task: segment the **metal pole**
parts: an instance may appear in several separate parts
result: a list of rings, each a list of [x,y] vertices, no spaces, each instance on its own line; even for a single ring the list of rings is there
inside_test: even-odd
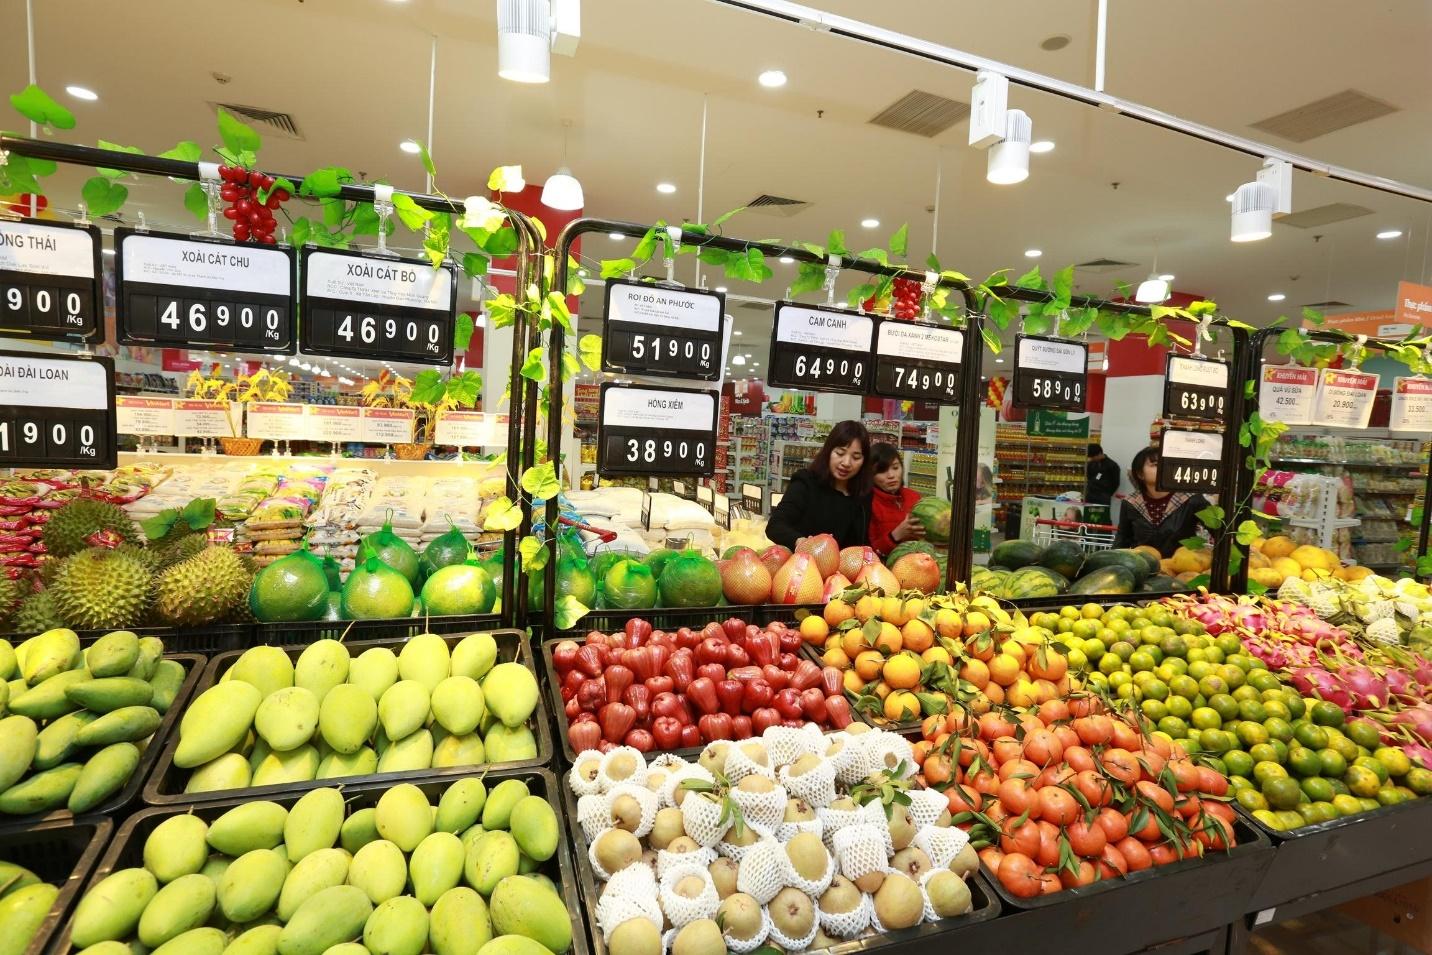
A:
[[[429,82],[426,145],[430,156],[434,148],[434,107],[437,61],[437,36],[433,34],[431,42],[430,63],[430,78]],[[431,194],[433,187],[433,174],[426,172],[425,190]]]
[[[704,181],[706,156],[709,103],[709,94],[703,94],[703,100],[698,177],[698,196],[697,223],[704,223]],[[702,287],[701,262],[698,256],[695,261],[695,283],[696,287]]]
[[[1108,0],[1098,0],[1096,35],[1094,91],[1103,92],[1105,88],[1107,44],[1108,9]]]
[[[937,255],[940,207],[942,187],[942,152],[937,146],[936,155],[936,165],[935,192],[933,206],[932,237],[931,256]]]
[[[33,8],[33,0],[26,0],[26,15],[28,66],[28,77],[30,85],[37,85],[37,73]],[[38,197],[32,193],[29,198],[30,216],[34,217],[38,216]],[[37,137],[38,133],[37,123],[33,119],[29,123],[29,134],[32,139]]]
[[[980,422],[980,392],[983,350],[981,330],[982,316],[977,313],[972,291],[961,289],[966,305],[965,339],[962,358],[963,372],[955,446],[955,464],[950,498],[952,509],[945,578],[946,590],[953,590],[956,582],[969,580],[973,567],[973,540],[975,517],[977,459]]]

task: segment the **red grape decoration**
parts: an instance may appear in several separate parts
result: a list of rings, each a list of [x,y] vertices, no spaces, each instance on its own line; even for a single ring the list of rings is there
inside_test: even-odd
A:
[[[232,236],[237,241],[273,245],[276,222],[274,212],[291,197],[287,189],[274,187],[275,179],[260,172],[232,166],[221,166],[218,171],[223,183],[220,189],[220,198],[229,204],[223,211],[224,217],[232,221]],[[259,202],[259,192],[271,189],[263,202]]]

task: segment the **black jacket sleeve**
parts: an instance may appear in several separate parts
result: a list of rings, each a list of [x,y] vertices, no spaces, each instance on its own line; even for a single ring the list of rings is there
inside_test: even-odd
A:
[[[1092,489],[1097,491],[1107,496],[1111,496],[1118,488],[1120,477],[1118,467],[1111,461],[1106,459],[1098,463],[1091,485]]]
[[[1116,548],[1127,548],[1135,545],[1134,534],[1134,515],[1132,510],[1126,502],[1120,508],[1120,517],[1113,545]]]
[[[788,482],[786,491],[780,503],[774,508],[769,517],[766,529],[766,535],[772,542],[791,549],[796,546],[797,539],[803,535],[801,529],[809,502],[809,486],[803,475],[798,473]]]
[[[1177,542],[1197,535],[1202,525],[1196,516],[1198,512],[1210,506],[1210,502],[1201,495],[1196,495],[1184,503],[1181,509],[1175,526],[1178,528],[1177,536],[1173,539]]]

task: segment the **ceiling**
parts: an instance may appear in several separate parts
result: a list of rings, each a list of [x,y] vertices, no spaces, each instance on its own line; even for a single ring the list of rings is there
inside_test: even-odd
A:
[[[108,140],[160,152],[182,139],[214,142],[213,101],[292,113],[303,138],[265,137],[263,166],[293,173],[335,163],[415,191],[425,187],[419,160],[397,149],[404,138],[427,139],[429,59],[436,35],[437,81],[431,141],[441,189],[454,196],[480,192],[493,165],[521,163],[532,182],[566,162],[586,187],[587,214],[641,222],[707,221],[764,193],[809,203],[789,219],[745,211],[726,225],[729,235],[823,242],[830,229],[844,228],[853,249],[883,244],[895,225],[910,223],[912,263],[936,248],[943,264],[971,275],[1108,258],[1128,266],[1076,273],[1080,290],[1105,295],[1117,281],[1136,283],[1153,270],[1175,274],[1174,288],[1214,298],[1232,315],[1259,324],[1306,303],[1338,299],[1359,310],[1390,306],[1399,279],[1427,280],[1432,206],[1300,173],[1293,184],[1295,213],[1340,202],[1369,210],[1356,218],[1305,229],[1279,225],[1270,240],[1231,244],[1226,194],[1255,175],[1256,159],[1044,94],[1012,89],[1011,103],[1032,115],[1036,139],[1053,139],[1055,151],[1033,158],[1030,179],[1015,187],[985,182],[985,155],[967,146],[964,121],[931,139],[871,125],[868,120],[914,89],[967,102],[972,79],[968,73],[699,0],[605,0],[585,4],[581,45],[574,58],[554,58],[552,83],[530,88],[496,78],[495,3],[478,0],[249,0],[242,30],[228,29],[234,6],[209,0],[156,0],[122,7],[96,0],[36,4],[37,79],[54,94],[77,83],[101,94],[94,104],[65,99],[80,120],[68,141]],[[1355,17],[1337,0],[1204,1],[1110,2],[1108,92],[1120,97],[1336,164],[1432,188],[1432,4],[1420,1],[1360,3]],[[992,4],[960,0],[813,0],[813,5],[1084,85],[1092,85],[1095,3],[1053,0]],[[1276,138],[1251,124],[1351,88],[1397,111],[1299,143]],[[161,180],[131,181],[126,217],[188,230],[180,186]],[[12,91],[26,84],[23,3],[0,4],[0,87]],[[739,340],[763,366],[770,311],[736,308]],[[736,295],[779,298],[795,268],[774,264],[777,277],[761,286],[706,276]],[[57,205],[70,205],[88,171],[66,171],[56,178]],[[584,248],[590,260],[624,254],[624,244],[594,236]],[[759,87],[756,75],[780,67],[791,81],[779,91]],[[690,257],[678,267],[678,280],[697,280]],[[1040,44],[1062,35],[1069,43],[1051,52]],[[1404,232],[1394,241],[1373,238],[1385,228]],[[655,192],[659,180],[677,185],[673,196]],[[600,311],[590,294],[582,313]]]

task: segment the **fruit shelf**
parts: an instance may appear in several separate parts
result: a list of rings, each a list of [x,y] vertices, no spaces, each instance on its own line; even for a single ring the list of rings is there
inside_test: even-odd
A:
[[[186,670],[186,676],[175,698],[142,752],[138,763],[127,781],[116,793],[93,808],[87,815],[111,817],[122,816],[125,809],[137,801],[143,786],[150,776],[164,747],[171,737],[177,737],[177,722],[208,665],[206,658],[199,654],[166,654],[164,658],[179,662]],[[76,819],[68,809],[60,808],[47,813],[22,816],[7,816],[0,813],[0,838],[9,831],[34,828],[38,824],[65,824]]]
[[[446,767],[342,777],[202,793],[183,792],[190,771],[174,766],[173,759],[179,737],[177,730],[166,738],[156,766],[143,787],[144,803],[153,806],[166,806],[227,799],[240,795],[247,799],[270,798],[270,794],[305,791],[332,785],[348,788],[366,784],[390,785],[397,782],[455,778],[472,772],[473,766]],[[493,771],[548,766],[552,760],[551,730],[539,687],[537,703],[530,720],[537,745],[537,755],[530,759],[484,764],[481,768]],[[519,662],[536,676],[536,670],[525,636],[517,630],[489,630],[497,644],[497,663]],[[193,691],[195,698],[217,683],[242,653],[230,652],[213,657]],[[369,640],[345,642],[353,656],[373,647],[399,648],[405,640]],[[279,648],[296,661],[307,645],[291,645]],[[464,634],[444,635],[449,648],[460,642]]]
[[[876,727],[914,739],[919,739],[922,727],[922,719],[918,717],[907,720],[888,720],[864,713],[856,709],[857,696],[847,690],[845,694],[851,705],[851,713],[854,718]],[[824,666],[821,649],[807,642],[803,642],[800,653],[820,666]]]
[[[466,777],[482,778],[489,789],[505,779],[519,779],[526,782],[532,794],[542,796],[552,805],[558,816],[558,847],[552,857],[537,869],[552,879],[564,898],[576,899],[578,890],[573,868],[571,845],[556,788],[558,784],[551,772],[542,767],[528,768],[499,767],[480,772],[464,771],[437,779],[399,778],[410,774],[392,774],[392,778],[365,777],[324,781],[340,787],[350,811],[376,805],[381,795],[398,782],[413,782],[433,803],[455,780]],[[88,889],[118,869],[142,866],[144,841],[160,823],[176,815],[191,813],[209,823],[231,809],[252,801],[254,789],[223,800],[183,803],[146,809],[130,817],[120,828],[84,887]],[[289,808],[312,786],[299,787],[266,787],[264,798]],[[571,955],[590,955],[581,911],[573,911]],[[70,949],[71,918],[67,916],[51,952],[55,955],[65,955]]]
[[[946,943],[964,944],[968,933],[996,918],[1001,913],[1001,906],[982,871],[977,871],[969,879],[972,909],[964,915],[933,922],[923,922],[915,927],[854,939],[825,950],[830,955],[850,955],[877,950],[886,955],[907,951],[914,955],[928,955],[933,949]],[[557,783],[561,786],[572,851],[589,936],[591,955],[609,955],[594,914],[600,894],[577,814],[577,798],[563,776]],[[993,940],[999,935],[991,935],[990,947],[983,949],[973,947],[965,950],[993,950]]]
[[[694,608],[601,609],[593,610],[582,616],[570,630],[555,630],[551,636],[578,636],[593,630],[608,632],[622,629],[630,618],[639,617],[650,622],[655,629],[674,630],[685,625],[698,629],[710,622],[736,616],[758,625],[780,621],[785,622],[798,621],[809,613],[821,613],[825,606],[821,604],[782,604],[728,605]],[[534,623],[534,632],[540,634],[542,629]]]
[[[214,654],[228,651],[245,649],[256,644],[254,628],[252,624],[215,624],[206,627],[198,628],[151,626],[136,628],[144,635],[157,637],[162,640],[167,651],[174,653]],[[82,645],[87,646],[116,628],[93,630],[76,630]],[[0,635],[16,645],[34,634],[6,633]]]
[[[497,614],[330,621],[305,621],[262,623],[253,625],[255,641],[244,646],[269,645],[304,645],[326,639],[403,640],[424,632],[439,634],[465,633],[481,630],[495,630],[500,624]]]
[[[23,830],[0,833],[0,859],[29,869],[45,881],[59,888],[59,894],[29,945],[21,951],[21,955],[40,955],[49,951],[49,946],[77,901],[79,890],[93,871],[113,831],[113,823],[107,818],[88,816],[77,820],[47,821],[31,824]]]

